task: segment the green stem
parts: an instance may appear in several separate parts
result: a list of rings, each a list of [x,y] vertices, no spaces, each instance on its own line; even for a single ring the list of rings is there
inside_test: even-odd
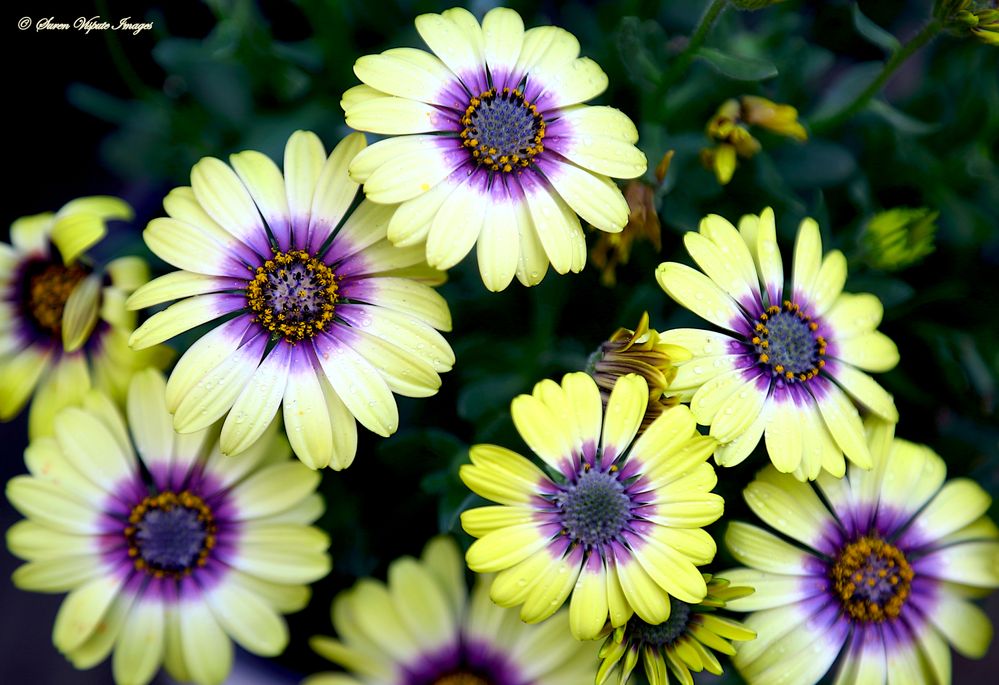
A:
[[[141,97],[147,92],[147,88],[127,57],[117,37],[117,31],[101,31],[113,62],[125,84],[135,97]],[[96,0],[96,8],[99,14],[104,20],[115,23],[109,11],[107,0]]]
[[[829,130],[843,123],[866,106],[870,99],[879,92],[895,72],[908,58],[936,36],[942,28],[942,24],[936,20],[932,20],[912,39],[904,45],[885,63],[881,71],[871,84],[859,94],[847,106],[828,116],[810,123],[810,128],[813,133],[818,134]]]
[[[727,6],[729,0],[713,0],[706,10],[684,50],[673,60],[673,64],[663,77],[656,89],[657,98],[666,92],[668,88],[680,78],[686,71],[697,51],[705,41],[711,29],[721,13]]]

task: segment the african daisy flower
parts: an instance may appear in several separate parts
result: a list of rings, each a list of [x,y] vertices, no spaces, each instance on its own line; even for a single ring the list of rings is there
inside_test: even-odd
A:
[[[696,565],[710,563],[717,549],[704,527],[718,519],[723,511],[723,498],[710,492],[717,481],[713,467],[706,462],[717,442],[699,434],[689,408],[680,405],[664,412],[636,439],[650,397],[645,379],[632,373],[617,381],[604,410],[596,383],[585,373],[571,373],[559,384],[547,379],[537,384],[532,394],[515,397],[511,409],[513,420],[525,442],[548,466],[545,472],[517,453],[494,445],[475,445],[470,452],[471,465],[461,466],[460,477],[473,492],[500,504],[467,510],[460,516],[465,531],[477,538],[466,555],[468,566],[475,572],[498,572],[490,590],[492,599],[501,606],[523,605],[519,616],[528,623],[539,622],[554,613],[572,593],[569,612],[571,631],[578,640],[598,637],[609,616],[612,627],[622,626],[635,614],[649,624],[660,624],[670,617],[670,596],[693,605],[705,599],[706,584]]]
[[[284,650],[289,634],[281,613],[300,610],[309,601],[307,584],[327,574],[330,567],[325,534],[309,525],[323,512],[322,500],[314,492],[320,476],[293,459],[275,424],[241,459],[230,459],[219,452],[215,431],[207,429],[184,435],[174,433],[164,401],[165,381],[159,372],[147,369],[132,377],[127,399],[127,423],[106,396],[93,390],[84,398],[82,407],[67,408],[55,418],[55,436],[33,440],[24,454],[30,475],[17,476],[7,484],[7,499],[27,518],[8,529],[7,542],[12,553],[28,561],[14,572],[13,581],[20,589],[51,593],[69,592],[55,619],[53,643],[78,669],[92,668],[112,653],[112,670],[116,683],[144,685],[152,679],[161,665],[177,680],[207,685],[222,683],[230,671],[234,653],[230,638],[249,651],[272,656]]]
[[[600,652],[602,662],[596,678],[596,685],[603,685],[617,671],[617,685],[626,685],[634,668],[641,661],[649,685],[669,685],[668,673],[672,672],[677,681],[683,685],[694,685],[691,671],[700,672],[705,670],[716,675],[722,675],[722,665],[711,650],[716,650],[730,656],[735,654],[735,649],[728,640],[752,640],[756,634],[738,622],[717,615],[716,609],[725,607],[726,601],[752,594],[752,587],[731,587],[727,580],[704,575],[707,586],[707,596],[698,604],[691,605],[672,598],[670,617],[663,624],[651,625],[634,616],[626,624],[611,631]]]
[[[634,178],[646,171],[646,158],[635,146],[637,130],[629,118],[617,109],[581,105],[606,90],[607,77],[595,62],[579,56],[580,46],[576,38],[561,28],[546,26],[525,31],[521,17],[512,10],[497,7],[486,14],[481,26],[471,13],[458,7],[439,14],[423,14],[415,20],[417,31],[434,54],[411,48],[398,48],[360,58],[353,69],[363,84],[347,91],[342,101],[347,124],[359,130],[394,136],[371,146],[351,163],[351,177],[363,183],[366,196],[377,203],[402,203],[389,222],[388,238],[398,246],[425,244],[428,264],[442,270],[456,265],[476,244],[480,274],[486,287],[497,292],[507,287],[515,275],[524,286],[540,283],[550,262],[558,273],[579,272],[586,263],[586,248],[579,218],[604,231],[619,232],[628,221],[629,208],[621,192],[609,177]]]
[[[816,478],[823,469],[840,478],[845,470],[844,456],[865,469],[872,463],[856,404],[892,423],[899,418],[892,397],[864,371],[888,371],[900,359],[894,342],[876,330],[884,311],[881,303],[873,294],[843,294],[847,259],[836,249],[823,257],[818,225],[809,218],[801,223],[796,240],[791,285],[786,288],[772,210],[767,209],[759,216],[743,216],[738,231],[722,217],[710,215],[700,223],[700,231],[685,234],[685,247],[704,273],[677,263],[661,263],[656,274],[661,287],[678,303],[728,332],[719,333],[696,329],[676,329],[663,333],[661,340],[688,348],[694,357],[679,366],[671,387],[689,404],[699,424],[710,425],[710,434],[722,443],[715,455],[718,465],[731,466],[743,461],[763,437],[773,466],[802,480]]]
[[[593,682],[597,644],[576,642],[568,634],[566,612],[560,612],[540,627],[521,624],[515,612],[497,607],[489,600],[488,578],[478,578],[469,598],[459,549],[450,537],[437,537],[428,543],[420,560],[409,557],[399,558],[389,566],[388,584],[366,578],[335,598],[331,616],[340,639],[316,635],[310,642],[317,653],[347,669],[352,674],[322,673],[308,678],[302,685],[576,685]]]
[[[987,650],[993,630],[985,613],[966,600],[999,586],[999,530],[985,515],[991,500],[978,484],[963,478],[945,483],[946,468],[943,460],[928,448],[891,437],[892,428],[881,423],[871,429],[872,471],[852,466],[844,480],[822,473],[813,487],[768,467],[745,489],[745,498],[756,515],[797,545],[752,524],[731,523],[725,541],[735,558],[750,567],[721,573],[731,582],[756,587],[754,595],[728,603],[731,609],[754,612],[745,622],[759,637],[739,647],[733,662],[750,684],[792,683],[806,685],[818,682],[838,662],[836,683],[950,683],[951,664],[947,641],[965,657],[980,658]]]
[[[11,245],[0,243],[0,421],[12,420],[35,393],[29,416],[29,433],[32,438],[51,433],[51,420],[60,409],[78,402],[92,386],[109,393],[117,402],[122,402],[132,371],[151,365],[164,366],[169,360],[169,351],[161,347],[136,354],[127,348],[127,339],[134,326],[134,315],[127,312],[123,304],[129,293],[148,280],[148,267],[139,257],[121,257],[102,266],[86,253],[106,236],[108,220],[129,220],[133,210],[118,198],[97,196],[72,200],[55,213],[46,213],[20,218],[10,226]]]
[[[143,348],[210,321],[226,318],[182,355],[168,382],[166,400],[178,433],[201,430],[228,413],[220,434],[224,454],[243,453],[265,431],[280,407],[295,454],[310,467],[347,468],[356,453],[356,422],[384,437],[398,429],[398,411],[393,392],[410,397],[432,396],[442,383],[438,374],[451,368],[455,355],[438,331],[450,329],[450,315],[444,299],[418,279],[433,280],[440,274],[426,268],[421,247],[395,248],[384,238],[392,208],[364,201],[348,216],[358,186],[347,177],[347,164],[366,145],[362,134],[349,135],[328,156],[316,135],[300,131],[290,137],[285,152],[284,175],[270,159],[252,150],[230,156],[232,168],[215,158],[204,158],[192,169],[192,186],[175,189],[163,201],[169,217],[152,220],[143,236],[153,253],[182,270],[153,280],[128,299],[132,309],[187,297],[150,318],[131,336],[132,347]]]

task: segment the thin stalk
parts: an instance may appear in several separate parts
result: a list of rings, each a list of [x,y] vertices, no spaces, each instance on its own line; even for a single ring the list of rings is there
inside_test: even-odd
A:
[[[881,71],[871,84],[859,94],[847,105],[839,111],[809,124],[812,132],[818,134],[834,128],[847,120],[861,110],[873,96],[877,94],[902,64],[910,57],[940,32],[942,25],[938,20],[932,20],[913,38],[905,44],[885,63]]]
[[[661,95],[686,72],[697,51],[703,44],[719,16],[728,4],[728,0],[713,0],[704,13],[684,50],[674,59],[673,63],[661,80],[656,89],[657,96]]]
[[[113,30],[101,31],[110,54],[112,61],[125,84],[135,97],[143,97],[149,90],[130,62],[118,39],[118,32]],[[103,20],[115,23],[109,11],[107,0],[96,0],[96,9]]]

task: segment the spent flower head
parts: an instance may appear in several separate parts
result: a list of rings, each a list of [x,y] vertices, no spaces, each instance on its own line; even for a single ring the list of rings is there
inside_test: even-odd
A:
[[[649,402],[642,423],[642,429],[646,428],[666,409],[679,403],[676,396],[666,397],[666,393],[677,372],[674,363],[688,361],[691,356],[688,350],[678,345],[669,344],[662,341],[658,332],[650,328],[648,313],[644,312],[635,330],[620,328],[591,355],[587,370],[597,383],[605,406],[618,379],[625,375],[632,373],[642,376],[647,382],[649,391]]]

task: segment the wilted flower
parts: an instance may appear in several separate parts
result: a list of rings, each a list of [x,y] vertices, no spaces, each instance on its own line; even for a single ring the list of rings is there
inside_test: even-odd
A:
[[[861,237],[866,262],[874,268],[890,271],[899,270],[912,265],[934,251],[935,221],[940,212],[924,208],[909,208],[899,207],[882,212],[871,218],[867,224]]]
[[[649,391],[649,403],[642,424],[643,431],[664,410],[678,403],[678,397],[663,397],[677,372],[672,363],[686,361],[692,356],[685,348],[660,341],[658,332],[649,328],[649,317],[646,311],[634,331],[621,327],[591,355],[588,371],[598,384],[605,407],[616,380],[629,373],[635,373],[645,378]]]
[[[804,128],[798,121],[798,111],[790,105],[775,103],[759,96],[744,96],[740,99],[742,108],[741,112],[743,120],[748,124],[763,127],[775,133],[793,138],[800,141],[807,141],[807,134]]]
[[[713,171],[719,183],[723,185],[729,182],[737,166],[737,157],[749,159],[761,150],[761,144],[750,132],[746,125],[758,126],[779,134],[803,141],[807,139],[807,133],[797,119],[797,110],[789,105],[779,104],[757,96],[743,96],[740,100],[730,99],[724,102],[706,126],[707,135],[718,144],[714,147],[702,149],[701,160],[705,167]]]
[[[640,181],[631,180],[626,187],[625,195],[629,208],[628,222],[622,231],[618,233],[601,232],[595,245],[591,248],[590,257],[593,264],[601,270],[601,284],[610,287],[616,284],[616,267],[620,264],[628,264],[633,244],[637,241],[649,241],[657,253],[661,250],[661,226],[656,209],[655,192],[652,187]]]

